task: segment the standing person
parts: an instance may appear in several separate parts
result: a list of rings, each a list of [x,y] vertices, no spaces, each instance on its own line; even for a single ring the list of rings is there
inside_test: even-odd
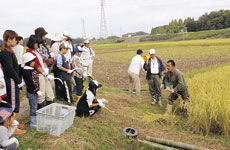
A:
[[[59,46],[60,46],[62,41],[63,41],[65,37],[62,35],[64,34],[58,33],[57,32],[51,40],[54,42],[51,47],[51,52],[55,53],[54,54],[54,58],[56,59],[56,57],[59,52]]]
[[[35,65],[35,60],[36,56],[35,56],[31,53],[25,53],[23,56],[23,64],[24,68],[22,74],[27,87],[26,90],[27,93],[26,94],[29,101],[30,109],[30,125],[32,128],[36,128],[36,115],[38,100],[38,95],[41,96],[42,96],[42,92],[40,91],[39,90],[39,80],[38,73],[35,69],[34,67]]]
[[[65,31],[63,33],[64,38],[65,37],[63,42],[65,43],[65,44],[68,48],[68,50],[66,54],[65,53],[66,60],[70,63],[71,63],[72,55],[71,55],[73,51],[73,47],[71,41],[73,40],[69,37],[71,36]]]
[[[11,104],[15,115],[14,114],[14,119],[17,120],[18,114],[20,109],[20,105],[19,88],[21,88],[24,84],[21,80],[19,76],[19,71],[17,59],[14,52],[12,48],[16,45],[16,39],[18,36],[18,35],[15,31],[11,30],[6,30],[3,35],[3,39],[5,42],[5,44],[1,46],[1,50],[0,57],[1,64],[3,68],[4,77],[6,85],[6,91],[7,95],[2,99],[4,100],[10,104]],[[23,130],[17,129],[15,133],[16,134],[22,134],[26,132],[27,131]],[[20,124],[20,126],[25,126],[22,124]]]
[[[1,104],[2,99],[6,97],[7,96],[6,93],[6,86],[4,76],[3,70],[1,69],[3,69],[0,63],[0,102]],[[1,40],[0,41],[0,53],[1,51],[1,47],[4,43],[5,45],[5,42]]]
[[[188,87],[185,82],[183,73],[178,70],[175,66],[176,66],[175,62],[173,60],[169,60],[167,63],[166,67],[168,71],[169,72],[166,72],[165,76],[166,90],[170,91],[171,93],[168,98],[168,103],[167,105],[165,114],[170,114],[172,111],[173,104],[176,100],[181,94],[182,100],[183,98],[184,103],[189,102],[189,99],[190,95],[188,91]],[[170,81],[172,84],[172,88],[170,88],[169,83]]]
[[[73,74],[76,85],[76,89],[77,97],[78,97],[76,101],[76,104],[80,98],[81,94],[82,96],[83,86],[84,88],[83,83],[84,81],[87,76],[86,69],[85,71],[85,66],[84,66],[82,58],[81,59],[82,51],[83,51],[81,47],[79,46],[74,49],[75,53],[72,60],[72,66],[74,70],[75,68],[75,72]]]
[[[92,116],[96,114],[100,108],[105,106],[104,104],[98,101],[97,100],[96,96],[98,88],[103,86],[96,81],[97,80],[93,80],[89,82],[89,87],[87,91],[85,91],[85,92],[78,102],[76,112],[76,116],[81,117],[85,117]]]
[[[137,55],[134,57],[133,57],[130,65],[128,70],[129,80],[129,93],[131,94],[133,91],[133,85],[135,88],[137,97],[138,96],[140,96],[141,89],[141,85],[140,81],[139,74],[141,70],[142,69],[143,69],[144,62],[142,58],[143,51],[140,49],[138,50],[137,51]]]
[[[82,54],[83,62],[84,60],[84,65],[87,66],[87,72],[88,80],[91,81],[92,79],[93,65],[93,61],[95,56],[95,52],[92,50],[93,49],[89,47],[90,43],[89,40],[85,40],[84,43],[84,45],[83,50],[84,50]]]
[[[61,94],[60,96],[69,103],[73,103],[72,94],[72,90],[70,82],[71,78],[71,73],[75,70],[70,70],[69,65],[64,55],[67,53],[68,49],[68,47],[64,44],[66,43],[62,43],[59,48],[60,49],[59,54],[57,54],[56,58],[56,62],[54,67],[54,71],[56,72],[57,77],[61,79],[63,82],[63,86],[64,88],[58,91],[57,92]],[[59,81],[58,84],[60,84]]]
[[[22,70],[23,70],[21,66],[22,62],[22,57],[24,52],[23,41],[24,43],[23,38],[24,37],[19,36],[15,39],[17,40],[17,44],[13,49],[18,61],[19,69],[19,76],[22,80]]]
[[[160,83],[162,75],[163,75],[163,70],[164,72],[165,68],[161,60],[161,59],[156,56],[155,55],[155,49],[150,49],[149,54],[150,54],[150,58],[146,60],[146,61],[144,65],[144,69],[147,71],[146,78],[148,82],[149,88],[150,93],[152,97],[152,105],[154,105],[157,101],[160,107],[161,105],[162,107],[161,96],[161,88],[160,90],[161,83]]]
[[[42,58],[42,57],[38,51],[40,40],[41,39],[34,35],[31,35],[27,44],[28,47],[27,52],[32,53],[35,57],[36,55],[35,62],[35,69],[38,71],[39,75],[39,88],[42,93],[43,93],[42,95],[38,97],[38,109],[42,108],[43,107],[52,103],[54,98],[54,96],[50,81],[48,80],[53,80],[54,78],[53,76],[49,75],[49,72],[47,67]]]

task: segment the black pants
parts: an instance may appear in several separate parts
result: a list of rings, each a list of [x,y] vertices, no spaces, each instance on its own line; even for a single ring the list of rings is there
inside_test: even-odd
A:
[[[66,91],[66,95],[65,100],[67,100],[67,102],[71,102],[72,103],[73,102],[72,95],[72,88],[70,80],[66,81],[63,82],[63,83],[65,87],[64,87]]]
[[[83,79],[81,78],[77,78],[79,77],[74,76],[74,78],[77,88],[77,96],[81,96],[82,95],[83,87]]]

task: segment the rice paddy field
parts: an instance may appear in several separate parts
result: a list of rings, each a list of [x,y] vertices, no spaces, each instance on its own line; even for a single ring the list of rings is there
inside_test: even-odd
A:
[[[29,128],[29,120],[28,115],[24,115],[20,121],[26,124],[27,133],[23,135],[17,136],[20,142],[19,149],[23,150],[27,149],[84,150],[128,150],[151,149],[146,145],[141,144],[135,139],[126,139],[122,133],[122,129],[126,127],[132,127],[138,130],[138,139],[144,139],[146,135],[156,137],[169,139],[216,150],[230,150],[230,120],[229,116],[230,100],[229,90],[230,58],[230,39],[208,39],[206,40],[183,41],[177,42],[149,42],[126,44],[128,43],[112,44],[97,44],[92,46],[96,53],[93,70],[94,78],[104,85],[99,91],[98,97],[107,99],[110,103],[106,106],[116,112],[112,113],[104,109],[101,110],[96,118],[75,118],[73,126],[60,136],[56,137],[43,132],[37,132],[36,130]],[[142,49],[145,55],[147,55],[150,48],[156,49],[156,55],[162,59],[165,64],[168,59],[174,59],[178,69],[184,72],[186,81],[189,87],[189,91],[191,96],[190,103],[187,107],[188,113],[184,113],[181,108],[181,102],[180,98],[174,106],[174,115],[164,116],[165,108],[167,104],[167,98],[169,93],[163,91],[163,107],[155,106],[150,105],[151,101],[145,79],[145,72],[141,73],[142,91],[142,96],[138,97],[128,94],[127,90],[128,86],[128,79],[127,70],[132,57],[136,55],[136,49]],[[21,93],[21,97],[24,102],[28,100]],[[29,114],[29,111],[23,111],[24,114]]]

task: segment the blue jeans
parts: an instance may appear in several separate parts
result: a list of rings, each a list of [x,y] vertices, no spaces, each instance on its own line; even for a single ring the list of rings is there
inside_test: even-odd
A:
[[[36,94],[27,92],[26,94],[29,101],[30,109],[30,116],[36,116],[37,107],[38,99],[38,95]]]

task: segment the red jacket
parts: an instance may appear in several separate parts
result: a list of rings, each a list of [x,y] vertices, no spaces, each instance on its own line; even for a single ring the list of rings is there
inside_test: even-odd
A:
[[[36,56],[35,61],[35,66],[34,66],[36,70],[37,70],[39,74],[40,74],[42,73],[38,71],[38,68],[41,67],[42,67],[40,63],[38,58],[37,57],[37,56],[33,51],[32,49],[27,49],[26,52],[31,53],[35,56]]]

